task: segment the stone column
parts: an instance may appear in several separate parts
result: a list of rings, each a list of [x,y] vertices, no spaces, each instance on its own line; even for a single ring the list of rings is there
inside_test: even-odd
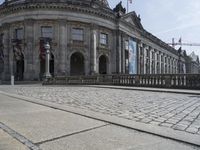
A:
[[[141,54],[140,56],[141,52],[141,43],[138,42],[137,49],[138,49],[137,54],[137,73],[140,74],[141,74],[140,69],[141,71]]]
[[[9,63],[10,69],[9,67],[10,71],[10,72],[9,76],[10,74],[9,79],[10,77],[15,75],[15,70],[16,64],[14,60],[13,48],[13,44],[11,38],[12,40],[14,36],[13,35],[14,28],[10,26],[9,31],[8,47],[9,53]]]
[[[174,58],[172,56],[172,58],[171,62],[172,60],[171,65],[171,72],[173,75],[174,71]]]
[[[170,55],[168,58],[168,62],[167,65],[168,63],[168,68],[167,73],[170,74],[170,65],[171,61],[170,60]]]
[[[157,61],[158,63],[157,57],[157,53],[158,53],[156,49],[154,55],[155,60],[154,69],[154,73],[157,74]]]
[[[97,30],[94,26],[91,31],[91,38],[92,36],[91,40],[92,38],[91,43],[91,74],[94,75],[98,73],[97,66]]]
[[[45,50],[46,51],[45,54],[46,54],[45,59],[45,76],[44,74],[45,78],[46,79],[51,78],[50,69],[50,46],[49,42],[47,42],[44,44]]]
[[[10,59],[9,54],[11,52],[9,48],[10,41],[9,28],[10,28],[9,24],[4,24],[2,25],[3,31],[3,35],[4,33],[3,38],[3,42],[4,50],[3,48],[4,58],[4,72],[2,74],[2,80],[10,80],[11,72],[10,73],[11,69],[10,66],[11,68],[9,61],[10,63]]]
[[[171,74],[173,74],[173,58],[171,58]]]
[[[173,73],[172,72],[172,61],[170,56],[169,58],[169,74]]]
[[[165,67],[165,74],[169,73],[168,72],[168,56],[166,54],[165,60],[166,58]]]
[[[150,68],[150,73],[151,75],[153,70],[152,61],[152,52],[153,50],[150,46],[149,48],[149,63],[150,61],[149,68],[150,66],[149,70]]]
[[[180,73],[179,72],[179,60],[177,58],[176,63],[176,74]]]
[[[173,58],[173,74],[177,73],[176,72],[176,67],[175,58]]]
[[[126,72],[126,65],[125,52],[126,46],[125,48],[126,44],[125,46],[126,39],[124,37],[123,39],[123,45],[122,43],[123,47],[122,45],[123,49],[122,47],[121,59],[123,59],[121,61],[122,65],[121,63],[122,67],[122,73],[125,74]]]
[[[167,55],[163,54],[163,60],[164,64],[163,69],[164,69],[163,74],[166,74],[166,60],[165,62],[166,58],[166,56]]]
[[[160,54],[160,58],[159,56],[160,62],[160,66],[159,71],[160,69],[160,74],[161,74],[165,73],[161,71],[164,70],[164,66],[161,65],[165,63],[163,61],[162,63],[162,58],[163,54],[161,52]],[[164,57],[163,56],[163,58],[164,58]]]
[[[138,74],[142,74],[142,73],[143,65],[142,67],[143,61],[143,55],[140,54],[143,54],[143,50],[142,43],[139,43],[139,47],[138,56],[139,59],[138,60],[139,67],[138,72]]]
[[[24,46],[24,80],[33,80],[34,78],[35,73],[36,75],[34,68],[34,51],[33,53],[34,49],[34,20],[25,20],[24,27],[24,37],[25,35],[24,40],[25,38],[24,43],[25,41]]]
[[[169,55],[168,60],[168,74],[172,73],[171,72],[171,60]]]
[[[144,45],[144,74],[147,74],[146,69],[147,66],[146,65],[147,62],[146,61],[147,54],[146,51],[147,53],[146,49],[147,49],[146,45]]]
[[[116,63],[117,67],[116,65],[117,71],[116,69],[117,73],[119,73],[120,75],[121,71],[121,60],[122,62],[121,58],[122,44],[122,34],[118,29],[117,34],[117,43],[116,41],[117,46],[115,47],[117,47],[116,58]]]
[[[145,74],[145,69],[146,71],[145,66],[145,62],[146,64],[145,58],[146,60],[145,56],[146,58],[145,53],[146,49],[145,51],[145,46],[146,45],[142,44],[142,49],[143,53],[142,60],[143,66],[142,70],[142,74]]]
[[[59,23],[59,47],[58,51],[60,52],[58,52],[59,58],[58,56],[59,60],[57,60],[59,63],[58,73],[56,74],[61,75],[66,75],[66,61],[67,45],[67,24],[66,20],[60,20]],[[57,67],[56,65],[55,67]]]

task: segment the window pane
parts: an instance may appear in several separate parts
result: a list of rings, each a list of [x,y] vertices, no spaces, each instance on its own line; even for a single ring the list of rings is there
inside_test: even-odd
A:
[[[15,38],[17,39],[21,39],[19,40],[23,39],[23,29],[21,28],[17,29],[15,31]]]
[[[51,38],[53,37],[53,31],[52,27],[42,27],[41,30],[41,35],[42,37]]]
[[[125,49],[128,50],[129,48],[129,42],[127,41],[125,41]]]
[[[100,36],[100,44],[107,45],[108,43],[108,35],[103,33],[101,33]]]
[[[73,28],[72,31],[72,39],[74,40],[83,41],[83,29],[77,28]]]

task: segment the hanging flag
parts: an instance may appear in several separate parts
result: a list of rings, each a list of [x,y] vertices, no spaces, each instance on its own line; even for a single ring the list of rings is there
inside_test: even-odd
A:
[[[133,0],[127,0],[127,14],[129,11],[129,2],[131,5]]]

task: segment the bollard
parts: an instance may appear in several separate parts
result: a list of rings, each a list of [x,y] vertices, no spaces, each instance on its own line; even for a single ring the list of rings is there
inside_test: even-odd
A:
[[[14,86],[14,76],[12,74],[11,79],[11,85]]]

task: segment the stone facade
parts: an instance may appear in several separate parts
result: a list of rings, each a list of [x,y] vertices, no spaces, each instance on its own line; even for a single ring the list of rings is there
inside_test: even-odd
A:
[[[199,74],[200,72],[200,67],[199,56],[197,55],[193,52],[186,58],[186,64],[187,68],[186,66],[187,70],[186,69],[187,73],[192,74]]]
[[[46,1],[40,0],[6,0],[0,7],[0,31],[1,37],[0,46],[0,50],[2,58],[3,70],[1,76],[4,80],[9,80],[11,75],[15,75],[15,80],[40,80],[44,74],[45,66],[45,57],[44,41],[49,40],[51,48],[50,73],[55,76],[66,75],[81,75],[108,74],[133,74],[166,74],[185,73],[185,60],[181,53],[169,46],[165,43],[145,30],[140,22],[140,17],[137,16],[135,12],[125,13],[125,9],[119,3],[114,10],[110,9],[106,0],[50,0]],[[131,53],[130,49],[134,50]]]

